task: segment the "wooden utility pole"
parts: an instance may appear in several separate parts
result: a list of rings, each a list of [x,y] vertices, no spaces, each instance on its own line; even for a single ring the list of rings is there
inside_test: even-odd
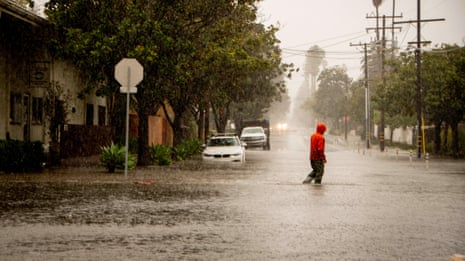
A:
[[[367,19],[375,18],[377,21],[377,26],[374,28],[367,28],[367,31],[374,30],[376,31],[376,35],[377,37],[376,42],[377,58],[381,57],[380,62],[377,67],[380,68],[380,72],[382,81],[382,87],[384,92],[385,86],[385,75],[384,77],[385,69],[385,62],[386,40],[386,36],[385,32],[389,29],[393,31],[397,29],[401,31],[401,27],[396,27],[392,26],[387,28],[386,25],[386,18],[393,18],[391,19],[400,18],[403,16],[390,16],[382,15],[382,38],[380,42],[379,35],[379,31],[380,29],[378,23],[379,16],[377,11],[377,16],[367,16]],[[378,136],[380,147],[380,151],[384,153],[385,145],[385,137],[384,133],[385,125],[385,114],[384,93],[382,96],[383,100],[381,104],[381,112],[380,127],[378,131]],[[394,41],[394,39],[391,40]]]
[[[417,20],[413,20],[405,21],[394,22],[394,24],[416,23],[417,29],[417,42],[407,42],[410,44],[416,44],[415,54],[415,58],[417,70],[416,75],[416,100],[417,126],[416,130],[417,134],[417,157],[421,159],[422,151],[422,145],[424,146],[422,121],[423,117],[423,94],[421,78],[421,45],[431,43],[431,41],[421,41],[421,23],[426,22],[446,21],[442,18],[438,19],[421,19],[421,0],[417,0]]]

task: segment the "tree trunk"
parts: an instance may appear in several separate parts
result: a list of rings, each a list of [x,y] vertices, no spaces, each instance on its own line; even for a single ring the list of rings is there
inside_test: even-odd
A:
[[[145,166],[153,164],[149,151],[149,116],[155,112],[159,105],[154,102],[150,102],[145,99],[141,98],[146,95],[145,92],[148,88],[140,88],[136,95],[138,102],[137,110],[139,119],[138,128],[138,145],[137,166]]]
[[[197,138],[203,141],[205,140],[205,135],[204,137],[205,131],[205,110],[203,105],[200,105],[199,112],[199,116],[197,120],[197,124],[198,128]]]
[[[205,121],[204,136],[205,140],[204,141],[206,142],[209,136],[210,128],[210,120],[209,115],[210,117],[209,109],[208,105],[205,109],[206,110],[205,115]]]
[[[138,141],[138,158],[137,165],[140,166],[146,166],[152,164],[152,162],[149,151],[148,136],[148,116],[149,116],[146,110],[142,109],[141,108],[139,112]]]
[[[178,145],[182,141],[183,137],[182,123],[182,119],[185,112],[185,106],[181,105],[176,107],[175,105],[171,104],[171,108],[173,109],[174,114],[174,118],[169,117],[169,115],[165,104],[161,104],[162,107],[167,117],[168,122],[170,125],[172,129],[173,133],[173,145],[174,147]]]
[[[182,122],[180,117],[178,116],[176,116],[173,126],[173,136],[174,134],[173,141],[173,147],[175,147],[180,144],[183,138]]]
[[[393,136],[395,128],[394,127],[390,127],[390,145],[393,145]]]
[[[452,124],[451,122],[452,136],[452,153],[453,157],[457,159],[459,156],[459,135],[458,126],[458,122],[453,122]]]
[[[125,129],[125,125],[124,121],[126,113],[126,107],[125,103],[126,99],[125,96],[118,93],[114,93],[111,97],[111,101],[108,102],[109,108],[109,125],[111,125],[113,138],[115,143],[120,143],[124,141],[125,135],[124,131]],[[123,102],[124,99],[124,104]]]
[[[442,149],[443,151],[447,151],[448,149],[448,137],[449,129],[449,125],[447,122],[444,129],[444,136]]]
[[[441,150],[441,122],[437,122],[435,123],[434,132],[434,145],[433,149],[434,154],[439,154]]]
[[[216,107],[212,105],[213,111],[215,118],[215,122],[218,134],[219,133],[225,133],[225,132],[227,121],[229,117],[229,103],[227,103],[222,106],[221,105],[217,107]]]

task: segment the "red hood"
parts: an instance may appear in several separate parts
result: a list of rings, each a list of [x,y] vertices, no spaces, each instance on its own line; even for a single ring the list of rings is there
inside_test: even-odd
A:
[[[324,123],[320,123],[317,125],[317,129],[316,129],[318,133],[323,134],[324,134],[324,133],[326,130],[326,125]]]

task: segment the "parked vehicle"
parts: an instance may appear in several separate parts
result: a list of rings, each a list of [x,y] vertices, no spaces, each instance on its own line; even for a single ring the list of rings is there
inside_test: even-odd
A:
[[[243,128],[241,133],[240,140],[246,143],[248,147],[260,147],[264,149],[264,150],[267,149],[267,137],[264,130],[261,126],[256,126],[252,127],[247,127]]]
[[[263,120],[241,120],[240,125],[239,127],[241,140],[247,143],[249,145],[246,147],[260,147],[260,146],[265,150],[269,150],[271,149],[270,140],[270,132],[271,130],[270,125],[270,121],[266,119],[261,119]],[[265,143],[260,145],[260,141],[256,140],[257,138],[258,137],[251,138],[253,137],[246,137],[250,135],[243,136],[242,134],[244,129],[250,127],[260,127],[263,129],[265,136]]]
[[[216,162],[245,162],[245,144],[241,143],[239,137],[235,135],[225,135],[221,136],[215,136],[210,138],[202,154],[203,161]]]

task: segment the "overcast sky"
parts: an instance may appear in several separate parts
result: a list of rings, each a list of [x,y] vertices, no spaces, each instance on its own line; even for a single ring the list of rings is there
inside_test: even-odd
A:
[[[350,43],[363,43],[375,39],[376,35],[374,31],[367,32],[366,28],[375,27],[377,19],[367,19],[366,16],[375,16],[376,10],[371,0],[263,0],[259,5],[260,21],[266,24],[273,24],[280,28],[277,36],[281,41],[284,62],[293,63],[298,67],[302,68],[304,61],[304,52],[314,45],[322,47],[326,52],[328,66],[340,65],[345,64],[351,77],[356,78],[361,77],[360,62],[362,56],[360,48],[350,47]],[[432,41],[432,45],[443,43],[455,43],[461,46],[465,46],[465,0],[421,0],[421,13],[422,19],[444,18],[446,21],[425,23],[421,29],[422,40]],[[403,16],[396,21],[417,20],[417,0],[395,0],[395,14]],[[395,37],[401,49],[405,50],[408,46],[408,42],[416,41],[416,25],[402,24],[402,32],[396,31]],[[288,83],[289,92],[292,96],[303,81],[302,73],[297,73]],[[384,0],[379,9],[379,15],[393,16],[393,0]],[[386,31],[388,40],[392,39],[391,30]],[[392,25],[391,20],[387,19],[387,26]]]

